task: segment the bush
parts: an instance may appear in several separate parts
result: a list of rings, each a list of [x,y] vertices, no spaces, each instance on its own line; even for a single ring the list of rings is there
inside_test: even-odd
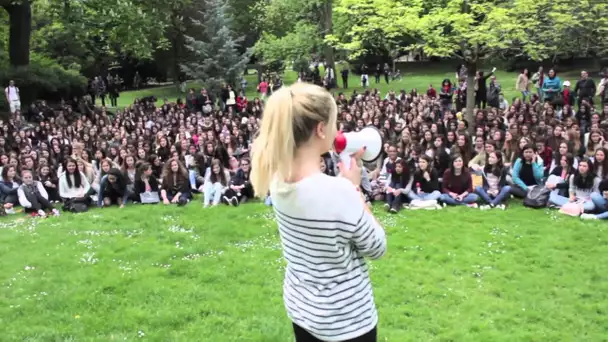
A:
[[[29,104],[36,100],[42,99],[52,102],[58,102],[62,99],[68,100],[75,96],[83,95],[86,91],[87,87],[87,79],[79,74],[78,70],[66,69],[51,59],[33,54],[29,66],[13,68],[6,62],[0,63],[0,84],[6,87],[10,80],[14,80],[17,86],[20,90],[22,108],[26,108]],[[8,111],[8,106],[6,102],[5,96],[0,96],[0,107]]]

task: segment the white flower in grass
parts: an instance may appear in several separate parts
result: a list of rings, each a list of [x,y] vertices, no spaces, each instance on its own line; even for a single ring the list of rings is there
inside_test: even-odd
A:
[[[25,266],[25,268],[23,268],[27,271],[30,271],[35,269],[35,267],[31,266]]]
[[[144,331],[140,330],[139,329],[138,333],[137,333],[139,338],[143,338],[145,335]]]

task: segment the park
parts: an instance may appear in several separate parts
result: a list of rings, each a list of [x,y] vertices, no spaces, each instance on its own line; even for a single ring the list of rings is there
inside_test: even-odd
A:
[[[247,150],[262,117],[255,109],[254,98],[269,100],[259,89],[260,82],[281,80],[284,87],[307,80],[326,87],[332,95],[346,94],[349,104],[341,108],[359,120],[378,110],[376,126],[391,125],[384,138],[418,169],[420,160],[409,155],[424,154],[424,133],[445,125],[431,136],[465,135],[471,144],[481,136],[505,154],[511,149],[504,136],[516,126],[513,140],[553,145],[545,165],[562,161],[559,149],[564,143],[580,164],[607,150],[603,143],[583,142],[583,135],[598,132],[608,139],[608,90],[592,94],[586,102],[573,102],[569,125],[562,104],[544,101],[561,113],[553,118],[533,94],[544,92],[531,78],[542,66],[541,79],[554,69],[561,80],[559,92],[563,98],[564,81],[576,85],[584,69],[599,88],[608,62],[608,4],[591,1],[561,4],[548,0],[444,0],[433,2],[393,0],[160,0],[148,2],[106,0],[64,1],[0,0],[0,81],[7,90],[0,101],[0,199],[3,206],[14,196],[16,213],[0,217],[0,337],[1,341],[226,341],[292,342],[295,335],[282,298],[286,264],[276,213],[259,197],[233,207],[230,201],[206,208],[206,168],[213,169],[217,155],[207,156],[207,145],[228,152],[225,168],[233,178],[249,159],[234,151]],[[397,215],[387,213],[379,199],[370,208],[386,233],[387,253],[379,260],[367,260],[378,314],[378,341],[604,341],[608,333],[608,234],[604,220],[581,220],[545,206],[536,210],[522,205],[522,199],[510,198],[506,210],[482,210],[459,206],[433,210],[401,210]],[[126,205],[93,201],[80,214],[62,210],[59,217],[42,217],[21,204],[15,193],[25,186],[21,178],[31,172],[34,180],[59,186],[71,163],[101,191],[103,161],[122,172],[130,186],[143,164],[164,180],[176,159],[188,167],[192,194],[186,205],[139,203],[124,195]],[[429,115],[434,109],[414,110],[417,106],[442,107],[440,100],[429,100],[430,88],[441,93],[446,79],[456,88],[449,107],[461,101],[461,121],[425,118],[414,124],[405,115]],[[510,105],[501,109],[489,104],[480,124],[475,117],[480,78],[478,70],[495,78],[492,84]],[[506,113],[523,94],[518,84],[523,69],[529,70],[528,102],[509,120]],[[201,115],[200,90],[210,93],[215,112]],[[15,111],[9,81],[17,85],[21,110]],[[420,139],[402,147],[401,133],[407,130]],[[392,91],[405,93],[398,102],[409,102],[406,110],[387,95]],[[383,110],[393,102],[402,112],[395,116]],[[489,112],[506,119],[503,126],[487,118]],[[565,130],[569,138],[552,137],[557,126]],[[580,111],[581,105],[591,111],[588,121]],[[343,70],[347,70],[349,88],[343,87]],[[363,93],[364,105],[349,99]],[[224,85],[232,85],[237,104],[229,102],[234,98]],[[467,129],[449,129],[466,120]],[[360,80],[368,67],[368,87]],[[495,131],[502,131],[502,141],[494,140]],[[44,167],[56,176],[43,178]],[[533,121],[544,121],[550,132]],[[368,94],[377,89],[379,101]],[[599,117],[593,128],[591,115]]]

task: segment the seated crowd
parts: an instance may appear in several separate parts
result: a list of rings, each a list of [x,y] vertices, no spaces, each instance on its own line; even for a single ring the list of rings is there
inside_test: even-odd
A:
[[[550,189],[549,206],[562,207],[575,203],[580,206],[584,218],[608,218],[608,145],[604,139],[608,130],[608,101],[596,110],[591,97],[576,103],[575,94],[567,87],[539,92],[528,97],[527,91],[507,105],[505,99],[486,101],[499,85],[493,76],[489,89],[485,84],[487,77],[478,77],[476,88],[476,108],[473,123],[466,122],[463,115],[467,83],[461,78],[454,87],[450,80],[444,80],[439,90],[430,87],[424,94],[414,89],[382,94],[376,89],[337,95],[341,131],[356,131],[370,125],[378,128],[385,142],[382,156],[375,162],[365,164],[361,187],[369,201],[386,201],[387,210],[395,213],[404,208],[440,209],[448,205],[504,209],[509,197],[525,198],[535,186],[541,186]],[[198,95],[192,88],[184,102],[156,104],[153,98],[138,100],[131,106],[111,114],[104,108],[83,108],[82,103],[63,103],[54,110],[30,108],[36,115],[35,123],[27,123],[19,111],[15,111],[8,122],[0,122],[0,200],[8,214],[18,205],[34,215],[60,214],[53,206],[61,202],[65,210],[80,212],[94,205],[99,207],[124,206],[129,203],[186,205],[200,191],[204,207],[226,204],[237,206],[254,196],[249,182],[250,166],[249,156],[250,144],[259,125],[264,104],[259,98],[249,101],[242,91],[237,95],[228,85],[216,99],[203,88]],[[330,152],[320,157],[320,170],[336,176],[338,159],[336,153]],[[554,101],[549,92],[562,93],[562,103]],[[555,81],[556,74],[552,69],[544,78]],[[601,90],[600,99],[608,100],[607,91]],[[474,135],[469,134],[469,125],[473,125]],[[273,203],[269,195],[264,202]]]

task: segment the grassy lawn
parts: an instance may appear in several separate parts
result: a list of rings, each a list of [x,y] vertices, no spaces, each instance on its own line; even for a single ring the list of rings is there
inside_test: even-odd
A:
[[[405,88],[408,92],[415,87],[419,92],[426,92],[430,82],[438,90],[444,78],[454,79],[454,68],[449,68],[441,65],[431,68],[426,67],[421,69],[416,69],[415,64],[409,66],[409,68],[402,71],[403,80],[390,83],[388,86],[382,79],[380,84],[376,85],[373,75],[370,74],[370,84],[371,88],[378,88],[384,95],[390,90],[398,91]],[[129,91],[121,93],[118,101],[119,107],[123,107],[133,103],[135,99],[153,95],[160,100],[166,98],[174,102],[178,97],[185,98],[185,94],[180,93],[179,89],[174,85],[167,86],[149,88],[137,91]],[[495,73],[500,84],[507,99],[511,102],[512,98],[518,96],[522,96],[515,89],[515,84],[518,74],[515,72],[505,72],[499,70]],[[343,92],[348,95],[352,94],[353,89],[360,91],[363,89],[360,85],[360,76],[351,74],[349,81],[350,88],[346,90],[340,88],[332,90],[335,92]],[[250,100],[259,95],[256,93],[257,79],[257,74],[250,73],[246,78],[248,81],[247,95]],[[562,81],[569,80],[574,84],[580,77],[580,72],[576,71],[559,75]],[[297,79],[297,74],[292,71],[287,71],[284,75],[285,84],[289,84],[294,83]],[[199,90],[202,85],[195,82],[189,82],[188,88],[193,87]],[[342,85],[341,80],[338,74],[338,81],[340,86]],[[342,69],[337,67],[338,71]]]
[[[106,209],[48,219],[19,218],[0,220],[0,332],[3,341],[104,341],[144,339],[154,341],[292,341],[291,330],[282,302],[283,263],[272,210],[259,204],[248,204],[237,209],[225,207],[203,210],[197,201],[183,208],[158,206],[129,206],[124,209]],[[379,341],[601,341],[608,336],[608,238],[604,222],[584,222],[546,210],[533,210],[514,205],[506,211],[484,212],[466,208],[448,208],[441,211],[402,211],[397,217],[378,212],[388,234],[389,251],[383,259],[373,262],[371,272],[380,318]]]

